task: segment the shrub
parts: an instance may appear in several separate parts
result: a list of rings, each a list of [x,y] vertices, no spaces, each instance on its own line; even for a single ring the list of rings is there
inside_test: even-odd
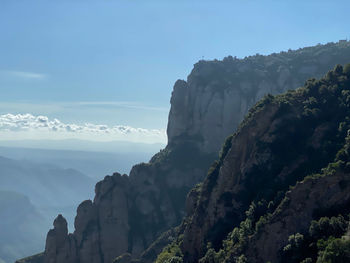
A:
[[[317,260],[317,263],[335,263],[350,262],[350,241],[348,240],[344,240],[337,238],[339,239],[332,239],[327,242],[327,245],[324,251],[321,251]]]
[[[173,242],[173,243],[165,247],[161,253],[158,256],[156,260],[156,263],[178,263],[183,262],[182,260],[183,256],[182,252],[179,246],[176,242]]]
[[[348,225],[347,221],[345,220],[343,216],[339,215],[338,217],[330,217],[332,218],[324,217],[321,218],[317,221],[313,220],[311,223],[309,230],[309,233],[312,238],[317,239],[326,238],[330,236],[336,237],[340,237],[346,230]]]
[[[343,73],[348,76],[350,76],[350,63],[348,64],[346,64],[343,69]]]

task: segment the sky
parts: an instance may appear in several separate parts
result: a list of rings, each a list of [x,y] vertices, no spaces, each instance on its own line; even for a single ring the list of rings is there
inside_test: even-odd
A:
[[[76,137],[79,129],[78,136],[88,140],[104,139],[149,142],[167,142],[165,134],[172,88],[177,79],[185,79],[198,60],[221,59],[229,55],[241,58],[258,53],[266,54],[350,38],[348,23],[348,13],[350,1],[292,1],[262,0],[258,1],[182,0],[141,1],[137,0],[120,1],[116,0],[0,0],[0,137],[7,140],[14,139],[52,138],[57,139]],[[58,130],[53,129],[55,122],[62,124]],[[36,125],[45,119],[46,126]],[[77,130],[66,128],[75,126]]]

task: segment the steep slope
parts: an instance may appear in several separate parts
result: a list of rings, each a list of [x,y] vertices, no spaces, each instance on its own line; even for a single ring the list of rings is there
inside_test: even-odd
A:
[[[213,157],[209,155],[200,155],[196,149],[191,148],[187,145],[181,145],[171,151],[167,149],[153,157],[149,164],[142,164],[134,166],[129,176],[117,174],[106,176],[104,180],[98,183],[95,189],[96,195],[92,203],[89,199],[78,206],[75,222],[75,229],[74,234],[69,234],[65,231],[61,232],[55,228],[48,233],[45,252],[45,262],[111,262],[117,256],[125,252],[130,251],[136,255],[140,253],[160,235],[162,231],[172,225],[178,224],[184,215],[182,208],[187,193],[196,181],[201,180],[202,175]],[[187,171],[192,171],[191,178]],[[191,158],[191,163],[185,164]]]
[[[297,88],[309,77],[322,75],[336,64],[350,61],[350,43],[346,41],[337,42],[268,56],[257,55],[240,60],[229,57],[221,61],[201,61],[197,63],[186,81],[179,80],[175,83],[172,95],[168,126],[168,144],[166,148],[154,156],[149,163],[134,166],[129,177],[117,174],[107,177],[97,185],[94,202],[86,201],[79,206],[75,225],[76,231],[62,239],[50,235],[46,245],[45,262],[63,262],[61,255],[66,255],[70,262],[109,262],[124,252],[129,252],[133,257],[137,257],[144,250],[164,231],[179,224],[185,213],[185,198],[188,190],[203,179],[210,164],[214,159],[225,137],[233,131],[251,106],[266,93],[280,93],[288,89]]]
[[[339,65],[320,80],[310,79],[304,87],[275,97],[267,96],[252,109],[235,134],[227,139],[218,161],[214,163],[203,183],[190,192],[187,202],[189,215],[185,219],[174,242],[159,255],[157,262],[196,262],[292,262],[316,262],[317,256],[326,257],[327,253],[322,250],[329,245],[326,240],[324,247],[315,248],[319,241],[315,236],[315,229],[308,234],[309,227],[322,217],[342,214],[344,219],[333,219],[333,225],[342,226],[342,231],[332,230],[325,238],[333,237],[333,239],[345,234],[350,210],[349,149],[350,136],[346,137],[350,126],[350,63],[344,69]],[[306,240],[301,246],[300,235],[305,235]],[[314,246],[314,251],[306,253],[308,246]]]
[[[170,146],[183,141],[184,137],[193,139],[201,151],[208,152],[218,152],[225,138],[234,131],[252,106],[266,94],[278,94],[302,86],[307,79],[312,77],[319,78],[336,65],[348,63],[350,58],[350,42],[342,41],[334,44],[320,45],[287,52],[275,53],[268,56],[257,55],[241,59],[227,57],[222,60],[206,61],[200,61],[194,65],[193,69],[186,81],[179,80],[175,84],[171,100],[171,107],[168,124],[168,141]]]

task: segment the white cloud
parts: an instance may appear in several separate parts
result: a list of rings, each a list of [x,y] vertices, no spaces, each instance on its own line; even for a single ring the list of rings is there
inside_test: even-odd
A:
[[[38,79],[36,80],[44,79],[48,76],[44,74],[31,72],[17,71],[16,71],[5,70],[0,72],[16,77],[30,79]]]
[[[166,143],[166,130],[136,128],[127,126],[116,125],[112,126],[88,123],[81,125],[64,123],[57,119],[50,119],[46,116],[35,116],[31,114],[5,114],[0,116],[0,136],[1,140],[12,140],[35,139],[81,139],[95,141],[113,141],[117,140],[148,143]]]

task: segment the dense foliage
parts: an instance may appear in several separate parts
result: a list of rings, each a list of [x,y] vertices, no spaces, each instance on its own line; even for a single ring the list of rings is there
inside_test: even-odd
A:
[[[304,262],[306,261],[322,263],[333,262],[345,262],[350,260],[349,248],[350,242],[344,238],[343,240],[341,236],[345,235],[349,224],[348,216],[346,220],[342,215],[335,217],[323,217],[318,220],[313,220],[309,228],[309,232],[304,234],[297,233],[290,236],[288,240],[290,242],[283,248],[282,255],[284,262]]]
[[[254,119],[254,116],[268,105],[274,104],[279,106],[277,116],[287,116],[279,122],[278,133],[275,140],[268,144],[261,142],[261,152],[268,148],[273,153],[274,159],[268,167],[260,166],[251,176],[251,180],[245,181],[246,189],[252,189],[239,197],[243,200],[251,200],[243,220],[237,225],[232,224],[232,230],[225,236],[218,232],[216,238],[222,241],[219,249],[208,240],[207,251],[204,257],[199,260],[203,263],[230,262],[247,262],[245,248],[251,237],[258,234],[261,228],[268,223],[273,214],[280,213],[288,204],[288,198],[283,196],[298,181],[313,179],[324,176],[329,176],[340,170],[345,173],[350,172],[349,143],[348,131],[350,127],[350,63],[344,67],[338,65],[323,78],[319,80],[311,79],[305,83],[305,87],[276,96],[267,96],[255,105],[242,123],[238,131]],[[289,237],[289,242],[280,253],[284,262],[315,262],[319,263],[332,262],[350,262],[350,241],[341,237],[346,234],[349,222],[348,211],[343,210],[339,215],[324,216],[328,212],[323,210],[323,216],[316,215],[310,226],[308,233],[296,233]],[[281,170],[289,163],[302,154],[309,159],[284,181],[273,177],[276,170]],[[181,263],[181,242],[177,240],[167,247],[158,257],[157,262],[169,262],[173,259]],[[207,186],[214,187],[223,158],[220,158],[210,169],[206,180]],[[323,127],[323,138],[317,151],[310,147],[310,140],[315,137],[315,127]],[[226,155],[231,145],[227,141],[222,151]],[[196,191],[209,191],[203,187]],[[186,219],[184,225],[190,220]],[[330,215],[333,211],[328,211]]]

